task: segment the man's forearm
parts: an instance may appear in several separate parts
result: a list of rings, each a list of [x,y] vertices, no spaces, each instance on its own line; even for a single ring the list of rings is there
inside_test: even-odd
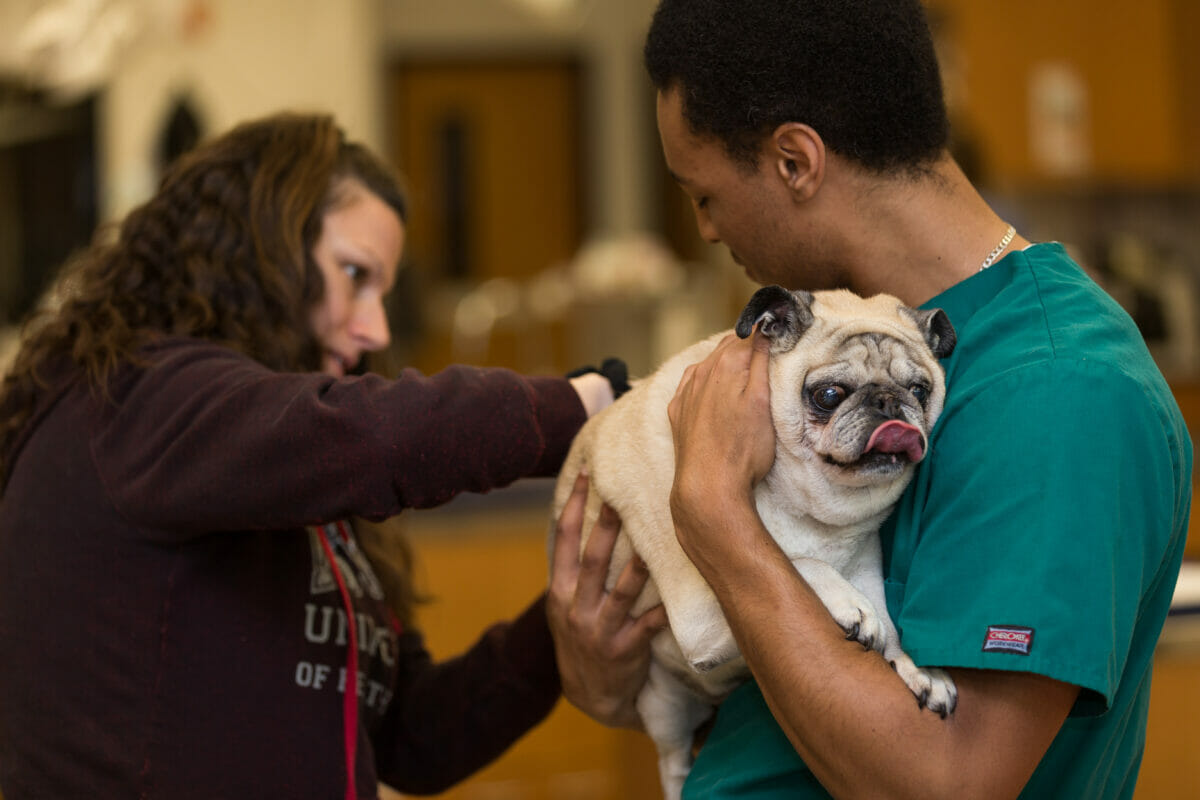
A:
[[[733,516],[706,518],[723,530],[686,532],[681,538],[697,543],[690,549],[699,569],[713,587],[738,641],[739,646],[780,726],[807,765],[833,795],[852,797],[1015,797],[1048,746],[1074,698],[1074,689],[1038,676],[956,671],[960,692],[958,712],[946,719],[920,707],[909,689],[880,655],[847,638],[821,601],[766,532],[753,508],[743,508]],[[1043,702],[1038,693],[1045,689],[1057,692]]]

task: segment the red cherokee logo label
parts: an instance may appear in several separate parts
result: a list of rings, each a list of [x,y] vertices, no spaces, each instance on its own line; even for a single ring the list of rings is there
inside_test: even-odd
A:
[[[1008,626],[988,626],[982,651],[997,651],[1023,655],[1028,655],[1032,645],[1034,634],[1034,629],[1028,627]]]

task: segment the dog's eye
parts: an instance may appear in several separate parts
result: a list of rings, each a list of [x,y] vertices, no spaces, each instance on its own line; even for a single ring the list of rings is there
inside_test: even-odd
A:
[[[930,395],[929,387],[920,383],[910,386],[910,391],[918,402],[923,406],[927,403]]]
[[[846,398],[846,392],[844,388],[836,385],[820,386],[812,391],[811,396],[813,403],[820,409],[824,411],[833,411]]]

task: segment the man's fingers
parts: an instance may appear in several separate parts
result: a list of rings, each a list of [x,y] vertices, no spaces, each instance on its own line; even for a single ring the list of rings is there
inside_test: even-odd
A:
[[[725,348],[742,340],[735,333],[731,332],[724,335],[718,343],[717,348]]]
[[[584,514],[589,486],[588,476],[581,471],[577,476],[569,496],[556,523],[551,580],[559,588],[569,588],[574,582],[579,567],[580,549]]]
[[[636,621],[636,627],[640,636],[649,639],[668,626],[669,620],[664,606],[660,604],[644,612]]]
[[[625,566],[610,592],[604,609],[605,623],[613,631],[616,638],[624,643],[624,647],[637,648],[642,646],[659,631],[668,625],[665,609],[661,604],[646,611],[636,618],[631,616],[631,610],[649,578],[649,571],[641,558],[635,555]]]
[[[765,355],[769,354],[771,342],[762,332],[761,325],[756,325],[753,329],[751,339],[751,344],[755,351],[759,352]]]
[[[611,507],[604,503],[580,556],[584,517],[589,485],[587,476],[581,473],[577,478],[556,524],[552,580],[554,593],[573,596],[572,605],[577,609],[590,609],[599,615],[601,627],[622,638],[647,639],[667,625],[665,610],[659,605],[634,619],[629,613],[649,578],[649,573],[643,561],[635,555],[623,568],[611,590],[606,590],[605,585],[612,556],[621,525],[619,517]]]
[[[687,366],[682,374],[681,379],[672,398],[668,404],[668,418],[673,428],[678,424],[683,407],[692,388],[692,383],[700,362],[696,362]]]
[[[586,607],[594,607],[600,603],[605,592],[605,583],[613,550],[620,528],[620,519],[611,507],[606,504],[601,508],[597,521],[592,528],[580,562],[578,582],[576,593],[577,602]]]
[[[641,591],[649,578],[649,572],[641,558],[635,555],[626,564],[610,592],[610,612],[623,618],[628,615]]]
[[[636,600],[650,577],[649,571],[645,563],[639,556],[635,555],[626,566],[621,575],[613,592],[614,606],[619,604],[621,612],[627,617]],[[636,640],[648,639],[668,625],[668,618],[664,607],[661,603],[644,612],[633,620],[633,633]]]
[[[757,325],[751,335],[751,349],[747,387],[751,393],[764,391],[769,392],[769,373],[768,369],[770,342],[761,332]]]

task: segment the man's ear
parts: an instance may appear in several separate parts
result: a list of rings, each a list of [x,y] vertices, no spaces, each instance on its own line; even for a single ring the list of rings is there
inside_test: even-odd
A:
[[[784,180],[796,201],[806,201],[813,197],[822,183],[826,164],[826,150],[822,139],[812,127],[803,123],[789,122],[777,127],[771,136],[768,144],[770,156],[780,177]]]

